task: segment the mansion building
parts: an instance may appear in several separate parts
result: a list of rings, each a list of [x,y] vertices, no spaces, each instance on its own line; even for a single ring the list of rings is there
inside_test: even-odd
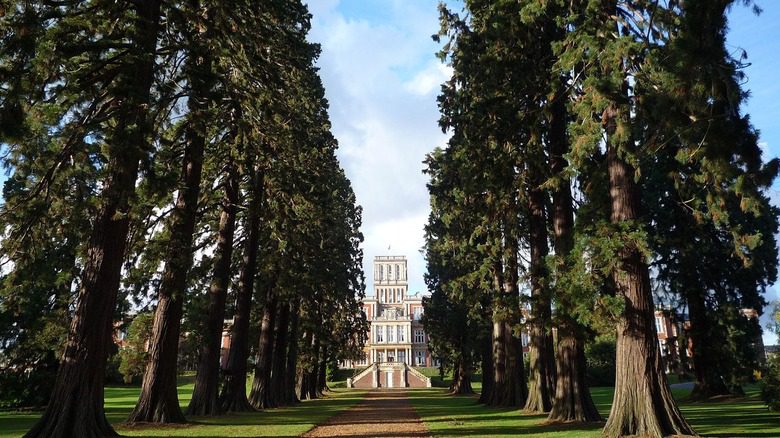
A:
[[[421,320],[423,309],[421,294],[409,295],[408,282],[407,260],[405,256],[375,256],[374,261],[374,269],[373,296],[363,299],[363,310],[370,328],[362,359],[355,361],[345,361],[340,364],[344,368],[368,368],[351,379],[355,387],[388,387],[429,386],[429,380],[410,367],[424,367],[439,366],[438,360],[433,358],[427,346],[427,339]]]

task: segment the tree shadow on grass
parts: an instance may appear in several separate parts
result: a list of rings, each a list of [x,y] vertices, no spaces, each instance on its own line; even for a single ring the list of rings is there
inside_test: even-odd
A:
[[[448,396],[445,391],[430,390],[412,395],[414,407],[435,435],[448,436],[542,435],[566,437],[572,435],[597,436],[604,423],[576,424],[565,424],[546,423],[546,415],[523,414],[518,408],[493,408],[477,403],[476,399]],[[694,403],[681,400],[680,406],[683,414],[697,432],[703,436],[724,437],[780,437],[780,416],[768,411],[753,393],[749,397]],[[612,388],[591,388],[600,412],[605,417],[609,414],[612,392]]]

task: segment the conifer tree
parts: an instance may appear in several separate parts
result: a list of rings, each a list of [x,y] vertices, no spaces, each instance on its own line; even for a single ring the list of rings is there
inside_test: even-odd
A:
[[[183,30],[188,60],[184,72],[191,91],[188,97],[188,120],[185,128],[183,158],[177,197],[172,215],[168,224],[168,242],[164,269],[159,290],[149,351],[149,361],[144,376],[140,398],[129,418],[129,422],[148,422],[177,423],[186,422],[179,405],[177,387],[177,364],[181,322],[187,285],[187,277],[192,264],[193,236],[195,230],[207,131],[206,120],[210,103],[210,91],[213,81],[209,48],[204,42],[213,37],[205,21],[214,12],[202,7],[196,0],[192,5],[193,10],[187,17],[195,29]]]
[[[64,126],[60,133],[65,140],[57,161],[41,182],[40,191],[52,179],[59,163],[70,159],[78,146],[90,137],[101,145],[100,158],[105,165],[98,209],[87,246],[75,312],[71,322],[67,343],[46,412],[26,436],[116,436],[105,417],[103,406],[103,376],[113,325],[113,318],[131,213],[131,205],[140,162],[149,151],[149,145],[154,137],[149,112],[151,106],[161,8],[160,2],[150,1],[134,4],[81,3],[58,6],[43,5],[38,8],[38,19],[51,20],[29,47],[35,47],[37,68],[49,69],[47,74],[27,75],[39,90],[56,83],[63,84],[54,90],[65,104],[60,108]],[[21,111],[17,104],[24,99],[3,100],[4,111]],[[8,10],[25,15],[29,8],[12,8]],[[28,96],[34,99],[44,96]]]

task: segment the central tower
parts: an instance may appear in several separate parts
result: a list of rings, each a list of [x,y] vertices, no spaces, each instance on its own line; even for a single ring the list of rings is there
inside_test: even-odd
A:
[[[374,260],[374,289],[376,298],[380,304],[385,305],[386,304],[402,306],[408,293],[407,264],[406,256],[376,256]]]

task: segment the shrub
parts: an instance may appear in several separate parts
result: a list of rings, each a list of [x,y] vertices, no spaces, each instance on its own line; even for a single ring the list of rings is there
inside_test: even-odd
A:
[[[587,365],[586,372],[586,379],[588,386],[613,386],[615,382],[615,368],[616,342],[614,338],[600,338],[586,346],[586,361]]]
[[[119,371],[122,375],[125,383],[129,384],[143,375],[148,357],[147,349],[151,334],[153,322],[153,314],[149,312],[136,315],[128,328],[126,343],[119,351],[118,355],[120,360]]]
[[[780,355],[775,354],[769,359],[766,370],[763,374],[761,382],[761,397],[771,411],[780,411]]]

